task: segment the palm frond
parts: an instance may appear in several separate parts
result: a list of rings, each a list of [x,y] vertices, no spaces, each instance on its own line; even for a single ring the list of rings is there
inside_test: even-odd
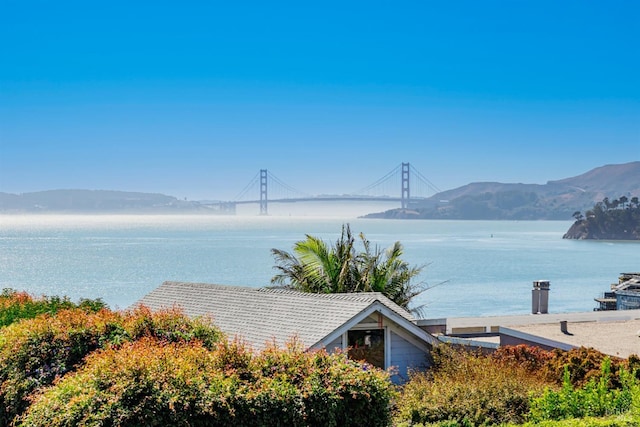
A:
[[[278,272],[270,279],[273,284],[307,292],[326,293],[349,292],[365,292],[374,291],[382,293],[401,306],[408,308],[411,300],[429,288],[423,282],[415,283],[414,279],[420,275],[425,266],[411,266],[405,261],[401,259],[404,248],[400,242],[396,242],[385,250],[373,246],[363,233],[358,234],[364,251],[356,251],[355,242],[349,224],[343,224],[340,236],[333,245],[329,245],[319,238],[307,234],[305,239],[294,243],[293,254],[279,249],[271,249],[276,263],[274,268]]]

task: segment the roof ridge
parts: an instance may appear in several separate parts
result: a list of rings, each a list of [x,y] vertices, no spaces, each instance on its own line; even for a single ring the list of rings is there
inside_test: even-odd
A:
[[[379,292],[324,294],[317,294],[285,289],[175,281],[166,281],[137,302],[155,309],[175,305],[181,306],[187,316],[212,315],[214,323],[231,336],[235,335],[242,336],[258,348],[271,338],[283,343],[294,333],[307,345],[311,346],[325,338],[337,328],[366,312],[380,311],[390,314],[390,312],[407,322],[414,324],[415,320],[409,311],[401,307]]]
[[[313,295],[317,297],[333,299],[342,299],[365,300],[374,300],[382,298],[394,304],[396,304],[382,292],[353,292],[331,293],[324,293],[306,292],[293,289],[280,288],[272,288],[264,287],[262,288],[255,288],[261,292],[272,293],[290,294],[301,295]]]
[[[372,303],[377,301],[408,320],[414,321],[415,319],[409,310],[402,307],[381,292],[354,292],[332,293],[317,293],[305,292],[293,289],[270,287],[256,287],[237,285],[226,285],[198,282],[172,281],[165,281],[161,286],[181,286],[200,287],[210,289],[216,288],[216,289],[253,294],[270,294],[286,296],[294,296],[299,298],[333,300],[340,301],[366,303]]]

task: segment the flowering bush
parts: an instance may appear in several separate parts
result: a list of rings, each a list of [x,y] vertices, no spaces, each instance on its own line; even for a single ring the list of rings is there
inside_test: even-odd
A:
[[[97,352],[89,356],[85,365],[75,373],[68,375],[37,397],[21,421],[22,426],[114,425],[123,426],[145,425],[150,426],[178,425],[201,426],[225,425],[244,426],[305,426],[312,425],[335,426],[386,426],[390,424],[393,389],[385,372],[374,369],[365,369],[342,354],[330,355],[323,351],[303,352],[300,346],[293,344],[284,350],[271,347],[259,354],[252,353],[240,342],[220,342],[212,351],[198,343],[166,343],[150,337]]]
[[[103,309],[94,314],[78,308],[63,310],[54,315],[45,314],[31,319],[12,324],[0,330],[0,425],[9,425],[17,415],[21,414],[28,406],[28,396],[38,388],[52,384],[54,380],[77,368],[86,356],[97,349],[121,345],[126,342],[145,337],[151,337],[168,342],[189,341],[201,341],[211,347],[223,335],[205,319],[190,320],[177,310],[171,310],[152,313],[147,308],[142,307],[132,311],[120,313]]]
[[[162,344],[152,338],[144,338],[134,342],[125,343],[119,348],[112,347],[89,355],[85,366],[75,373],[66,376],[54,386],[38,396],[21,421],[24,426],[124,425],[205,425],[198,413],[206,412],[221,425],[229,425],[229,405],[239,386],[237,378],[211,368],[212,353],[198,343],[187,345],[174,343]]]
[[[346,354],[330,355],[323,351],[307,352],[295,340],[284,350],[271,346],[257,354],[239,341],[228,342],[207,318],[189,319],[178,310],[152,312],[143,306],[127,312],[113,312],[91,302],[73,305],[67,299],[49,298],[49,309],[41,313],[31,308],[22,311],[31,313],[20,322],[10,321],[6,327],[0,329],[0,426],[113,425],[252,425],[325,425],[330,426],[389,425],[394,389],[385,372],[349,360]],[[8,313],[17,306],[27,307],[36,300],[24,293],[6,292],[0,298],[0,309]]]

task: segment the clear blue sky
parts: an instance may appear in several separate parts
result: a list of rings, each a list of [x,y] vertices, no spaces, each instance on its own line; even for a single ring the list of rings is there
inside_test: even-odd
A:
[[[291,185],[310,193],[344,193],[362,188],[403,162],[410,163],[443,190],[478,181],[541,183],[582,173],[600,165],[640,160],[640,1],[378,1],[268,2],[62,1],[0,0],[0,191],[15,193],[58,188],[112,189],[157,192],[191,198],[233,198],[262,167]]]

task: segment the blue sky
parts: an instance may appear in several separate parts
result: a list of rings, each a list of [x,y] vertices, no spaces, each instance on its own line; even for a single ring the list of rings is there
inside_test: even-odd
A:
[[[0,0],[0,191],[15,193],[60,188],[108,189],[159,192],[179,197],[231,199],[264,167],[288,184],[309,193],[345,193],[365,187],[404,161],[410,163],[443,191],[474,181],[542,183],[580,174],[600,165],[640,160],[640,4],[636,1],[514,1],[192,2],[68,2]]]

